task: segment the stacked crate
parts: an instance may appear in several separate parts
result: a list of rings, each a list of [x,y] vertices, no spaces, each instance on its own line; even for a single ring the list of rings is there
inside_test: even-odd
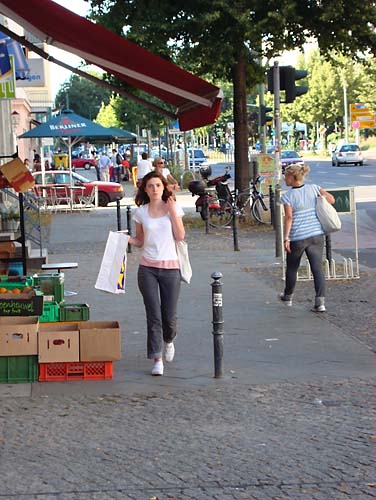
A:
[[[43,313],[40,317],[40,322],[77,321],[89,320],[90,309],[88,304],[66,304],[64,298],[64,273],[54,272],[56,273],[40,274],[34,274],[32,278],[33,282],[33,286],[39,288],[44,297]]]
[[[38,317],[29,316],[21,317],[4,316],[0,318],[0,383],[7,383],[32,382],[38,380]]]
[[[80,321],[82,322],[50,323],[40,324],[38,339],[39,381],[97,380],[112,379],[113,375],[113,361],[121,359],[120,325],[115,321]]]
[[[32,288],[32,278],[0,276],[0,383],[30,382],[38,380],[38,353],[37,338],[39,321],[38,316],[43,310],[43,295]]]
[[[85,304],[65,304],[64,299],[64,273],[53,273],[51,274],[37,274],[30,278],[0,279],[0,311],[3,307],[0,319],[0,383],[30,382],[37,381],[102,380],[113,378],[113,361],[121,359],[120,325],[115,321],[89,321],[89,306]],[[11,314],[20,310],[26,317]],[[9,293],[17,287],[20,287],[18,293]],[[31,302],[25,302],[28,296]]]

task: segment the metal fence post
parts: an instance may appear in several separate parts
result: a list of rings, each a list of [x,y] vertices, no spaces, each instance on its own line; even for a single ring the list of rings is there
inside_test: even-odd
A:
[[[122,230],[121,217],[120,204],[120,200],[116,200],[117,216],[117,230],[120,231]]]
[[[128,235],[131,236],[131,206],[129,205],[127,205],[126,209],[127,225]],[[132,247],[129,243],[128,245],[127,252],[130,253],[132,253]]]
[[[214,280],[211,284],[212,290],[212,298],[213,330],[214,356],[214,378],[221,378],[223,375],[223,325],[222,302],[222,282],[220,281],[222,277],[222,273],[218,272],[213,272],[210,277]]]

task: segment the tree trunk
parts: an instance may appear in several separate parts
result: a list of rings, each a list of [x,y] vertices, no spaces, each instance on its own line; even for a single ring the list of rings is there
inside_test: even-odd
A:
[[[240,55],[237,64],[233,67],[234,117],[235,151],[235,188],[240,191],[248,188],[250,179],[248,153],[248,131],[247,108],[246,68],[246,61],[244,55]]]

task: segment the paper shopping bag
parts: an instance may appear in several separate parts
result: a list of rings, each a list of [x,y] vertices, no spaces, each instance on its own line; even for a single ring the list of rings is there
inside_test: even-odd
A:
[[[126,254],[129,237],[127,234],[119,232],[110,231],[107,241],[101,265],[95,286],[96,289],[116,294],[125,293],[125,279],[126,275],[127,253]]]

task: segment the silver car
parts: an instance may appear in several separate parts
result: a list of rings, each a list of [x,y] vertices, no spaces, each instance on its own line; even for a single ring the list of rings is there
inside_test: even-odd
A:
[[[359,147],[356,143],[346,143],[338,146],[333,150],[332,155],[332,166],[339,166],[342,164],[346,164],[363,165],[363,156],[361,151]]]

